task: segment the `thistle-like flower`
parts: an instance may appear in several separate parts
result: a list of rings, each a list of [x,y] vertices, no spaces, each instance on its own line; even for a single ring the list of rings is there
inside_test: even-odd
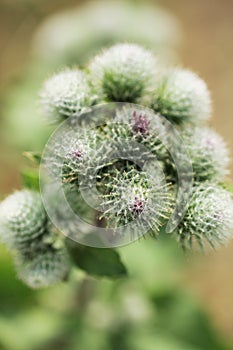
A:
[[[142,107],[140,110],[138,105],[135,109],[135,107],[129,106],[125,106],[117,112],[116,120],[120,123],[117,130],[116,127],[107,125],[107,130],[104,134],[111,140],[115,140],[117,134],[119,139],[127,139],[132,142],[132,147],[137,148],[140,155],[139,159],[150,159],[152,155],[154,159],[156,158],[159,160],[163,159],[167,156],[166,143],[167,135],[167,131],[160,116],[155,114],[153,111]],[[137,143],[139,145],[133,144],[133,143]]]
[[[48,221],[48,219],[42,204],[40,194],[36,192],[28,190],[23,190],[21,191],[17,191],[6,198],[0,205],[0,239],[11,249],[17,249],[19,245],[26,242],[30,242],[46,233]]]
[[[141,172],[130,166],[127,171],[121,172],[116,170],[114,174],[106,185],[106,190],[102,197],[101,209],[102,213],[101,218],[105,219],[109,227],[117,229],[118,228],[132,223],[136,219],[136,230],[143,230],[143,226],[147,228],[146,232],[150,229],[154,234],[158,233],[159,229],[167,218],[170,212],[171,206],[171,197],[169,191],[169,185],[166,184],[164,180],[160,169],[156,170],[154,176],[151,172],[151,177],[146,173],[142,171]],[[131,226],[130,230],[131,230],[130,234],[133,234]]]
[[[70,269],[70,262],[68,254],[65,249],[59,249],[57,250],[48,250],[42,253],[36,255],[30,260],[26,259],[21,256],[17,256],[15,260],[17,271],[19,278],[31,288],[41,288],[50,286],[67,279]]]
[[[212,184],[207,182],[207,183],[194,187],[192,197],[190,201],[184,218],[176,230],[175,234],[179,242],[184,249],[188,248],[193,249],[197,248],[203,250],[207,244],[214,248],[221,244],[226,243],[229,239],[233,237],[233,201],[232,196],[229,192],[215,184]]]
[[[107,101],[122,102],[131,102],[136,103],[140,101],[142,97],[146,95],[151,89],[153,85],[153,81],[158,73],[158,69],[155,57],[148,51],[137,45],[129,44],[117,44],[94,58],[89,67],[90,73],[90,80],[97,95],[101,98]]]
[[[57,74],[55,74],[46,81],[40,93],[40,102],[44,113],[50,123],[52,123],[63,120],[70,117],[74,117],[85,111],[95,102],[96,96],[93,95],[86,76],[85,73],[77,69],[67,69]]]
[[[204,81],[201,79],[194,73],[190,71],[181,69],[174,69],[167,72],[160,78],[156,84],[152,100],[151,106],[154,110],[162,115],[175,124],[182,124],[186,122],[196,124],[199,122],[205,121],[209,116],[211,112],[211,103],[210,94]]]
[[[22,190],[14,193],[4,200],[0,206],[0,235],[2,240],[15,255],[16,264],[19,276],[23,281],[31,287],[36,288],[44,287],[62,280],[68,274],[70,267],[69,261],[63,241],[59,238],[58,234],[54,232],[51,224],[48,219],[42,204],[40,194],[36,192],[27,190]]]
[[[98,168],[99,170],[107,164],[111,163],[111,156],[108,154],[112,152],[112,144],[108,144],[104,138],[99,132],[94,130],[90,130],[83,133],[83,135],[78,135],[78,136],[74,133],[73,137],[69,139],[67,144],[63,143],[62,148],[65,150],[63,159],[62,160],[62,181],[65,183],[75,183],[81,185],[84,183],[87,183],[87,179],[89,179],[91,184],[95,178]]]
[[[186,129],[183,133],[183,141],[188,152],[192,163],[194,180],[199,182],[208,180],[211,181],[218,181],[222,180],[224,176],[228,174],[228,167],[230,159],[228,150],[226,145],[224,141],[220,135],[213,130],[207,127],[197,127],[193,129]]]

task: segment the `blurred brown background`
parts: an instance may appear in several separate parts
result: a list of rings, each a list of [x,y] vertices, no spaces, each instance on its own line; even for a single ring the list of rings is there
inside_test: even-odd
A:
[[[165,0],[155,2],[171,11],[180,20],[184,35],[183,44],[179,52],[183,65],[197,72],[207,83],[212,93],[214,108],[214,116],[211,123],[225,138],[233,152],[233,146],[232,131],[233,127],[232,112],[233,70],[232,62],[233,54],[233,0]],[[26,64],[30,53],[30,40],[36,28],[46,16],[61,9],[71,7],[79,1],[65,0],[48,1],[44,0],[37,1],[25,0],[0,0],[0,101],[2,101],[12,83],[17,79],[17,75]],[[192,264],[190,269],[184,275],[183,283],[188,284],[191,291],[197,294],[205,304],[216,325],[226,334],[233,339],[233,243],[227,247],[199,259],[198,263]],[[1,150],[0,195],[4,195],[19,185],[19,174],[18,167],[7,160],[8,148],[0,140]],[[16,161],[20,160],[20,155],[15,154]]]

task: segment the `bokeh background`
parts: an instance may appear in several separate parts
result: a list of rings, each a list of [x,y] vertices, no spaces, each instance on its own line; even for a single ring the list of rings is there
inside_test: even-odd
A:
[[[44,291],[35,292],[22,285],[16,278],[9,254],[1,246],[0,257],[0,349],[12,350],[53,349],[119,349],[123,350],[146,349],[168,350],[233,349],[233,243],[205,256],[185,257],[169,243],[161,241],[153,246],[141,243],[122,249],[123,260],[129,264],[132,277],[127,281],[113,281],[89,279],[81,272],[74,272],[70,282]],[[44,20],[53,14],[86,5],[88,1],[58,0],[0,0],[0,9],[0,140],[0,196],[3,197],[20,186],[20,169],[22,162],[21,152],[23,147],[22,137],[17,144],[17,131],[7,119],[24,113],[26,103],[31,106],[30,83],[33,90],[40,80],[59,66],[59,62],[53,65],[53,58],[41,68],[42,57],[35,55],[35,36]],[[159,0],[150,2],[150,6],[159,6],[170,14],[174,20],[173,26],[174,36],[167,34],[170,42],[165,44],[164,56],[171,60],[197,72],[207,83],[212,93],[214,109],[214,113],[211,124],[226,140],[233,154],[232,122],[233,58],[233,0]],[[130,24],[135,31],[143,24],[136,21]],[[130,1],[132,7],[146,3],[142,1]],[[157,50],[162,52],[163,44]],[[55,32],[54,41],[58,40]]]

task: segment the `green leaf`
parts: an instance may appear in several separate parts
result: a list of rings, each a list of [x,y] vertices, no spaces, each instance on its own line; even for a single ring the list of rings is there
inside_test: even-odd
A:
[[[23,187],[37,191],[39,191],[40,187],[39,182],[39,174],[38,170],[26,169],[25,169],[21,171],[21,173],[22,183]]]
[[[39,165],[41,161],[41,157],[42,157],[41,153],[37,152],[35,152],[27,151],[23,153],[23,156],[27,159],[32,163],[35,165]]]
[[[115,250],[108,248],[97,248],[85,246],[81,245],[70,240],[67,240],[67,246],[74,263],[76,266],[85,271],[90,275],[97,276],[116,278],[122,277],[127,275],[126,269],[120,259],[120,255]]]

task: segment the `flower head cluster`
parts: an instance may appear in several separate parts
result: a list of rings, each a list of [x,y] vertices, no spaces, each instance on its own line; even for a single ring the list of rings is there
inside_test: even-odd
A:
[[[69,183],[80,174],[84,174],[83,169],[90,169],[90,175],[94,172],[98,179],[97,186],[103,198],[103,203],[108,202],[109,208],[105,208],[100,216],[104,218],[107,224],[116,227],[130,221],[135,215],[143,216],[143,213],[148,213],[147,222],[156,222],[156,215],[147,210],[154,207],[152,203],[158,203],[157,193],[154,187],[146,180],[140,167],[144,162],[156,159],[164,170],[167,181],[171,181],[174,187],[173,194],[178,184],[178,178],[176,164],[167,146],[173,147],[165,141],[170,138],[168,128],[164,127],[162,123],[158,124],[156,113],[167,121],[168,125],[178,125],[180,132],[180,140],[188,154],[192,167],[192,173],[187,176],[193,176],[195,187],[208,182],[215,183],[224,180],[224,176],[228,173],[229,157],[227,148],[221,136],[203,124],[211,115],[211,97],[205,82],[193,72],[181,69],[162,70],[152,53],[137,45],[131,44],[118,44],[104,51],[95,57],[89,64],[87,81],[90,87],[88,91],[92,94],[92,101],[96,95],[99,102],[127,102],[144,104],[141,110],[130,107],[120,108],[117,112],[117,124],[113,124],[107,120],[95,130],[95,152],[88,151],[93,144],[93,139],[86,134],[85,138],[84,147],[75,148],[68,154],[64,163],[69,170],[66,174],[66,178]],[[200,197],[200,207],[196,198],[196,210],[202,210],[202,205],[207,197]],[[192,227],[185,224],[186,232],[192,232]],[[164,208],[170,209],[168,202],[164,201]],[[125,161],[133,158],[136,164],[132,165],[132,161]],[[148,208],[145,204],[146,200],[151,203]],[[183,155],[179,154],[177,158],[182,160]],[[86,154],[86,162],[83,164],[84,154]],[[163,192],[160,188],[160,194],[163,199]],[[182,152],[179,146],[176,152]],[[94,159],[101,160],[98,164]],[[86,88],[84,83],[83,93]],[[94,171],[97,166],[98,172]]]
[[[166,225],[174,208],[175,194],[179,192],[179,186],[189,181],[194,184],[189,202],[184,204],[185,213],[178,213],[180,219],[173,233],[183,248],[203,247],[208,243],[213,247],[225,242],[232,236],[233,222],[233,201],[231,193],[221,187],[219,183],[224,181],[224,176],[228,173],[229,157],[227,148],[221,136],[203,124],[210,117],[211,107],[210,95],[205,83],[195,74],[189,71],[180,69],[170,70],[164,73],[152,53],[137,45],[131,44],[118,44],[99,54],[91,61],[86,73],[76,69],[68,69],[52,76],[45,84],[41,92],[41,104],[49,121],[61,121],[68,119],[58,130],[57,137],[52,137],[46,147],[46,155],[43,159],[47,166],[48,174],[62,185],[67,202],[75,213],[83,213],[94,226],[99,221],[106,228],[112,228],[115,235],[141,236],[149,232],[155,236],[159,234],[162,225]],[[63,244],[59,239],[47,217],[39,194],[33,191],[23,190],[8,197],[0,206],[0,232],[2,241],[11,249],[17,252],[16,262],[20,277],[32,287],[47,286],[65,278],[69,271],[69,260]],[[59,209],[59,218],[68,228],[74,226],[72,221],[73,215],[59,203],[54,210]],[[93,109],[93,116],[89,109],[97,101],[107,106],[104,114],[103,105]],[[189,163],[186,171],[187,159],[185,152],[187,152]],[[85,200],[91,192],[91,199]],[[114,102],[109,106],[105,102]],[[131,102],[125,104],[115,102]]]

